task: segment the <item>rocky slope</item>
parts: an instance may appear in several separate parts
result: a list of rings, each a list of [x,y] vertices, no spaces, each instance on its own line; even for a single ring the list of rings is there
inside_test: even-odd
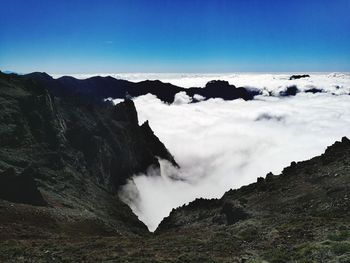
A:
[[[346,137],[328,148],[324,154],[307,161],[292,164],[279,175],[268,174],[265,178],[259,178],[257,182],[237,190],[228,191],[221,199],[209,200],[200,199],[180,208],[173,210],[169,217],[164,220],[155,234],[106,233],[101,230],[90,233],[73,232],[44,239],[33,234],[32,229],[27,229],[28,234],[10,238],[2,236],[0,243],[0,259],[4,262],[186,262],[276,262],[350,262],[350,200],[350,142]],[[35,218],[38,224],[45,222],[46,218],[36,219],[41,210],[35,210],[29,206],[5,203],[1,205],[2,216],[1,228],[6,228],[4,217],[10,222],[26,215],[25,221]],[[12,225],[12,230],[17,232],[20,225]],[[28,211],[36,211],[31,216]],[[85,227],[92,226],[84,222]],[[10,213],[16,209],[16,213]],[[71,226],[72,230],[77,226]]]
[[[139,127],[136,109],[132,101],[127,100],[115,106],[108,103],[91,103],[88,98],[68,97],[55,97],[49,94],[45,82],[33,80],[29,78],[0,73],[0,198],[6,201],[0,201],[0,239],[16,238],[24,236],[35,238],[45,238],[72,232],[80,233],[87,232],[96,233],[107,232],[113,233],[126,232],[146,232],[146,228],[119,199],[117,195],[118,189],[128,178],[137,173],[144,172],[150,167],[159,167],[158,157],[168,160],[176,165],[175,161],[165,147],[153,133],[147,122]],[[32,206],[18,205],[27,204]]]
[[[159,236],[170,238],[185,235],[195,252],[191,252],[186,256],[193,258],[202,257],[204,252],[212,261],[207,262],[229,262],[234,259],[238,262],[245,259],[249,262],[260,262],[264,260],[271,262],[350,262],[350,140],[344,136],[341,142],[337,142],[328,148],[324,154],[307,161],[296,163],[294,162],[279,175],[268,174],[265,178],[258,178],[256,183],[243,187],[237,190],[229,190],[220,200],[210,200],[198,199],[186,206],[173,210],[169,217],[165,218],[157,230]]]
[[[268,174],[265,178],[258,178],[256,183],[228,192],[220,199],[206,200],[200,199],[172,211],[169,217],[165,218],[154,234],[148,233],[145,227],[119,199],[117,194],[118,187],[133,174],[158,165],[156,155],[177,164],[164,146],[153,133],[148,124],[138,125],[136,112],[132,101],[128,100],[116,106],[96,101],[89,96],[74,97],[70,91],[52,96],[47,91],[47,87],[53,92],[53,86],[48,87],[48,82],[36,79],[0,73],[0,262],[205,262],[350,262],[350,142],[346,137],[328,148],[324,154],[307,161],[292,164],[279,175]]]

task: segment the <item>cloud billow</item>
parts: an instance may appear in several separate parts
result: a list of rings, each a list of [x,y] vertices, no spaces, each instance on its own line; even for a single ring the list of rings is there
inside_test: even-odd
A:
[[[295,96],[282,98],[262,95],[251,101],[245,101],[240,99],[232,101],[225,101],[221,99],[213,99],[189,104],[191,98],[187,98],[185,94],[180,94],[176,103],[170,105],[162,102],[157,98],[150,94],[133,99],[139,114],[140,123],[148,120],[155,133],[175,157],[181,168],[177,169],[161,159],[161,167],[160,171],[151,170],[146,174],[135,175],[131,181],[123,188],[121,195],[143,222],[153,231],[164,217],[174,208],[200,197],[209,198],[220,198],[225,191],[256,181],[257,177],[266,175],[270,171],[277,174],[292,161],[298,161],[308,159],[323,152],[326,147],[343,136],[350,136],[350,95],[341,95],[343,91],[339,91],[338,96],[334,96],[330,93],[299,93]]]

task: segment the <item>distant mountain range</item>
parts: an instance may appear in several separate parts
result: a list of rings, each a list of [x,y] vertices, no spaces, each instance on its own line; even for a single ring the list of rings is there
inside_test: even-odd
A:
[[[44,72],[35,72],[27,74],[20,75],[36,81],[40,81],[40,85],[44,85],[52,94],[59,97],[66,96],[71,97],[77,95],[82,96],[90,100],[101,101],[107,98],[127,98],[136,97],[148,94],[152,94],[164,102],[169,103],[174,102],[174,98],[177,93],[183,92],[192,98],[192,103],[213,98],[220,98],[226,100],[242,99],[247,101],[254,99],[255,96],[262,94],[262,91],[254,88],[241,87],[237,87],[224,80],[211,80],[203,87],[195,87],[185,88],[174,85],[170,83],[165,83],[159,80],[148,80],[137,82],[133,82],[126,80],[114,78],[110,76],[105,77],[97,76],[84,79],[78,79],[71,76],[63,76],[56,79]],[[301,91],[294,85],[290,85],[276,95],[282,97],[289,96],[294,96]],[[291,80],[310,77],[308,75],[292,75],[289,79]],[[321,89],[311,88],[304,91],[310,93],[319,93],[324,91]],[[5,74],[17,74],[9,71]]]
[[[35,72],[23,76],[35,80],[40,80],[55,96],[77,95],[77,94],[100,100],[110,97],[115,98],[124,98],[127,96],[136,97],[150,93],[156,96],[161,100],[168,103],[173,103],[175,94],[182,92],[186,92],[186,94],[192,97],[197,94],[207,99],[214,98],[221,98],[225,100],[232,100],[240,98],[246,100],[250,100],[254,98],[254,96],[260,94],[257,90],[234,86],[225,81],[214,80],[207,83],[205,87],[182,88],[168,83],[164,83],[158,80],[147,80],[139,82],[131,82],[126,80],[116,79],[112,77],[103,77],[97,76],[85,79],[79,79],[69,76],[65,76],[55,79],[45,73]]]

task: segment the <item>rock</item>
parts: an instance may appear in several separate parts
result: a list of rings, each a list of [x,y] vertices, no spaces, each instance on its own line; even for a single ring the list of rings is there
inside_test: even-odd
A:
[[[263,177],[258,177],[257,180],[258,185],[259,184],[264,183],[264,181],[265,181]]]
[[[145,136],[145,142],[149,147],[153,154],[155,156],[168,160],[173,166],[178,167],[179,167],[174,158],[171,154],[159,139],[154,133],[150,126],[148,121],[145,121],[141,126],[142,131]]]
[[[321,93],[324,91],[321,89],[316,88],[313,88],[305,90],[305,93],[313,93],[313,94],[317,93]]]
[[[132,123],[138,125],[138,119],[136,109],[134,104],[133,101],[129,99],[125,99],[124,102],[115,105],[113,113],[113,120],[118,121],[127,122]]]
[[[43,206],[47,205],[47,204],[37,187],[33,174],[32,175],[33,170],[24,170],[20,175],[16,175],[13,168],[9,168],[0,174],[0,198],[4,199],[11,202],[29,204],[39,206]]]
[[[220,80],[213,80],[208,82],[204,88],[192,88],[186,89],[186,93],[192,97],[196,95],[196,94],[206,98],[206,99],[213,98],[221,98],[225,100],[232,100],[240,98],[246,100],[251,100],[257,95],[261,93],[258,91],[241,87],[235,87],[234,85],[230,85],[229,82]]]
[[[218,80],[212,80],[208,82],[207,82],[205,86],[205,88],[215,88],[219,89],[228,88],[237,88],[233,85],[230,85],[228,81]]]
[[[297,86],[293,85],[292,86],[288,86],[284,91],[280,91],[279,94],[279,95],[283,97],[290,96],[294,96],[299,92],[299,88],[298,90]]]
[[[294,75],[290,76],[289,80],[293,80],[302,78],[306,78],[310,77],[310,75],[304,74],[302,75]]]
[[[275,177],[273,173],[271,172],[270,172],[266,175],[265,180],[266,182],[270,182],[273,181],[274,177]]]
[[[350,143],[350,139],[348,139],[348,138],[344,136],[343,138],[342,136],[341,143],[349,145]]]
[[[238,207],[231,203],[225,203],[222,208],[221,213],[225,215],[226,216],[226,220],[228,225],[231,225],[241,220],[244,220],[248,218],[249,216],[249,215],[242,207]]]

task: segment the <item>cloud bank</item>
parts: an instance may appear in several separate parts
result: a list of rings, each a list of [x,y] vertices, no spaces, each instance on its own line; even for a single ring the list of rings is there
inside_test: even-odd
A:
[[[165,161],[161,160],[161,171],[150,170],[147,174],[135,175],[122,190],[121,196],[152,232],[164,217],[168,215],[171,210],[198,197],[213,198],[220,198],[225,191],[256,181],[257,177],[264,176],[270,171],[277,174],[292,161],[305,160],[322,153],[326,147],[343,136],[350,136],[350,96],[346,95],[334,96],[330,93],[300,93],[295,96],[282,98],[261,95],[250,101],[237,100],[231,101],[224,101],[220,99],[213,99],[190,104],[191,99],[185,94],[176,94],[175,103],[169,105],[164,103],[154,96],[150,94],[133,99],[139,115],[140,124],[148,120],[155,133],[175,157],[182,168],[178,170]],[[348,78],[337,94],[346,94],[344,86],[350,83]],[[269,86],[269,89],[278,90],[278,88]],[[334,85],[342,85],[342,83],[334,83]]]

